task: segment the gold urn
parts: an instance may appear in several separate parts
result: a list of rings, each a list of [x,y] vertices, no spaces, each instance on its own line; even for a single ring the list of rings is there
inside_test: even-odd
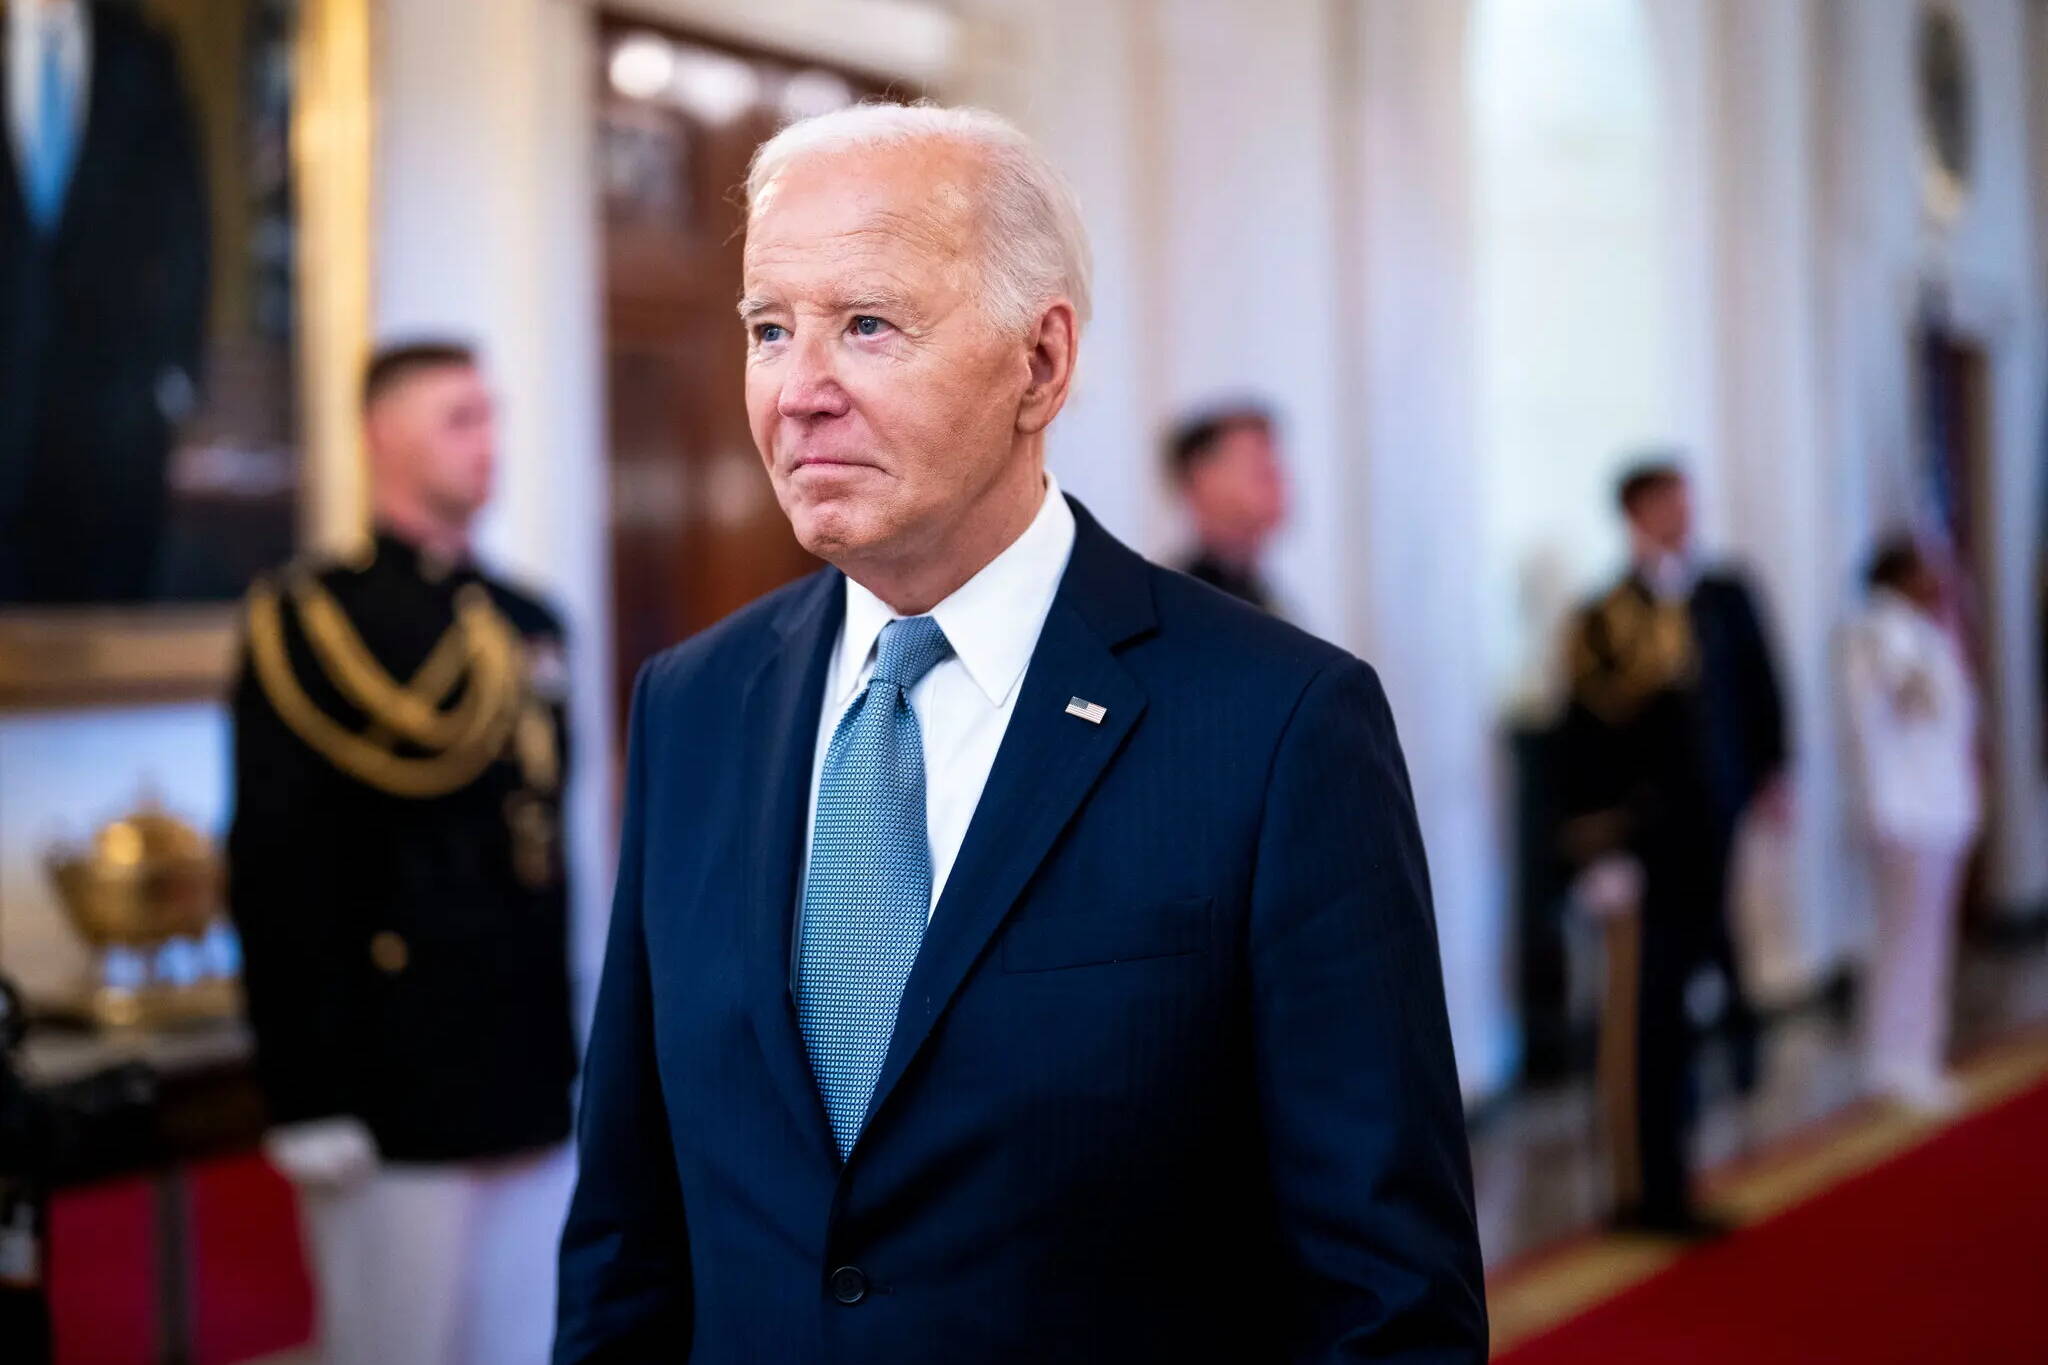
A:
[[[93,950],[93,975],[83,994],[85,1011],[99,1023],[111,1026],[170,1023],[232,1015],[238,1007],[239,949],[221,911],[222,864],[210,840],[191,825],[151,805],[106,825],[84,846],[53,848],[47,863],[69,917]]]

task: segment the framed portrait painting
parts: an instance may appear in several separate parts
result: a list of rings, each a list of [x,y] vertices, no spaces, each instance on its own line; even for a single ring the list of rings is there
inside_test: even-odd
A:
[[[322,503],[338,485],[319,471],[352,460],[347,388],[368,327],[369,0],[0,0],[0,497],[0,706],[44,706],[216,692],[232,661],[235,602],[256,573],[292,557],[336,512]]]

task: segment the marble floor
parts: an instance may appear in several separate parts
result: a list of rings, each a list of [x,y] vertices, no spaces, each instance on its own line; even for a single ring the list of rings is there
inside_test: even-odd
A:
[[[1605,1213],[1607,1172],[1597,1135],[1591,1083],[1576,1081],[1516,1095],[1475,1121],[1472,1144],[1481,1238],[1490,1269],[1592,1228]],[[1697,1138],[1697,1163],[1704,1169],[1753,1153],[1845,1109],[1861,1097],[1852,1023],[1842,1012],[1817,1005],[1777,1020],[1765,1040],[1763,1084],[1747,1102],[1734,1094],[1714,1054],[1703,1061],[1704,1108]],[[1965,954],[1959,982],[1954,1050],[1959,1056],[2048,1020],[2048,947],[1973,949]]]

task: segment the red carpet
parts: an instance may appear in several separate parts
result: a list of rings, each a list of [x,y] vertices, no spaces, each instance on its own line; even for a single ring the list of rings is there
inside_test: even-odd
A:
[[[1949,1128],[1927,1142],[1798,1206],[1680,1260],[1665,1272],[1499,1357],[1499,1365],[1818,1365],[1831,1361],[1851,1365],[2016,1365],[2048,1361],[2048,1084]]]
[[[311,1335],[312,1293],[302,1258],[292,1194],[285,1182],[260,1160],[252,1157],[199,1165],[189,1173],[193,1226],[197,1365],[231,1365],[303,1344]],[[50,1276],[58,1365],[155,1365],[157,1332],[153,1190],[145,1181],[127,1180],[67,1193],[53,1203]]]

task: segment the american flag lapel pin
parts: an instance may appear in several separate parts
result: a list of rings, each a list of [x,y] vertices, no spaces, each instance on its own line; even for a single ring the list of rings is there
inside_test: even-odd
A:
[[[1101,725],[1107,714],[1106,707],[1100,704],[1086,701],[1078,697],[1072,697],[1065,708],[1066,714],[1078,717],[1092,724]]]

